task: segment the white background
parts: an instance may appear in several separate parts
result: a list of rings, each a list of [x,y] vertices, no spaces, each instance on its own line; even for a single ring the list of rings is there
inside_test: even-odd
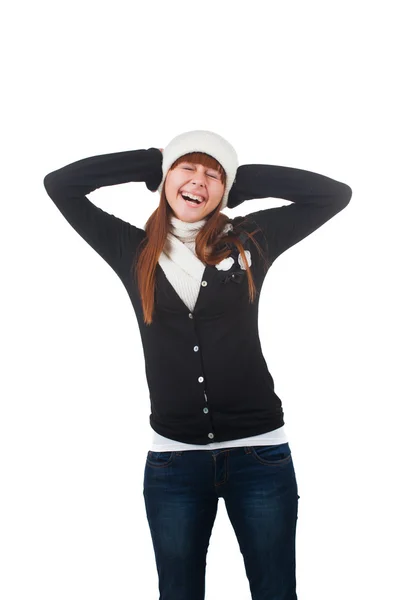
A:
[[[348,184],[354,192],[349,205],[321,228],[280,256],[266,277],[260,300],[259,328],[263,351],[282,403],[300,494],[297,533],[297,591],[299,600],[395,599],[399,596],[398,571],[399,506],[398,387],[399,159],[398,26],[394,2],[317,1],[243,2],[71,2],[65,3],[21,2],[3,12],[1,144],[2,185],[1,252],[3,291],[1,297],[0,538],[1,600],[103,600],[158,600],[158,578],[143,497],[144,466],[152,432],[148,421],[150,405],[138,324],[126,291],[109,265],[69,226],[43,188],[44,175],[69,163],[93,155],[166,145],[176,134],[193,129],[210,129],[227,138],[237,150],[240,162],[281,165],[315,171]],[[221,499],[207,557],[206,600],[251,600],[250,591],[238,543]],[[98,189],[89,196],[96,205],[142,228],[159,203],[159,194],[149,192],[143,182]],[[249,201],[225,213],[232,217],[289,202],[272,198]]]

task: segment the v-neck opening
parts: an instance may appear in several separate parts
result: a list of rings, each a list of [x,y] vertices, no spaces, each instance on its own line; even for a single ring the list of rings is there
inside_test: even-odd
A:
[[[157,262],[157,266],[160,270],[167,283],[167,287],[169,285],[176,297],[180,303],[185,309],[187,311],[194,313],[199,303],[200,295],[203,288],[201,284],[194,308],[191,310],[184,302],[174,287],[169,280],[160,264]],[[209,271],[212,279],[213,275],[212,274],[215,270],[215,266],[211,265],[205,265],[205,269],[204,269],[202,277],[202,281],[205,279],[208,284],[210,283],[210,277],[207,279],[204,278]]]

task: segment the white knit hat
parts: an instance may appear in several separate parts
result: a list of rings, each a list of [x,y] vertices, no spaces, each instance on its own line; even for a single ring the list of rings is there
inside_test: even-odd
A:
[[[195,130],[187,132],[181,134],[172,139],[163,151],[162,166],[163,177],[158,190],[160,194],[168,172],[173,163],[180,157],[188,153],[195,152],[203,152],[213,157],[219,162],[226,172],[226,185],[224,195],[222,199],[222,209],[226,207],[230,190],[235,180],[238,163],[238,158],[235,150],[229,142],[219,135],[213,132],[204,130]]]

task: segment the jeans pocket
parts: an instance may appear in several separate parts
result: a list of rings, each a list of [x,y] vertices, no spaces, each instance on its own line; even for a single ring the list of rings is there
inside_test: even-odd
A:
[[[174,459],[175,453],[174,451],[156,452],[152,451],[148,451],[146,460],[146,464],[152,466],[160,468],[164,468],[170,465]]]
[[[250,447],[252,454],[255,458],[259,462],[266,465],[276,466],[285,465],[291,462],[292,458],[290,448],[288,443],[281,443],[283,444],[274,445],[254,446]]]

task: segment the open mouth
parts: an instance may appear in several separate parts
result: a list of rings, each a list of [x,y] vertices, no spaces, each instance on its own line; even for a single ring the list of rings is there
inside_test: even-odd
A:
[[[190,198],[184,194],[180,193],[182,194],[180,194],[183,199],[188,205],[196,207],[201,205],[204,204],[205,200],[201,201],[195,200],[191,198]]]

